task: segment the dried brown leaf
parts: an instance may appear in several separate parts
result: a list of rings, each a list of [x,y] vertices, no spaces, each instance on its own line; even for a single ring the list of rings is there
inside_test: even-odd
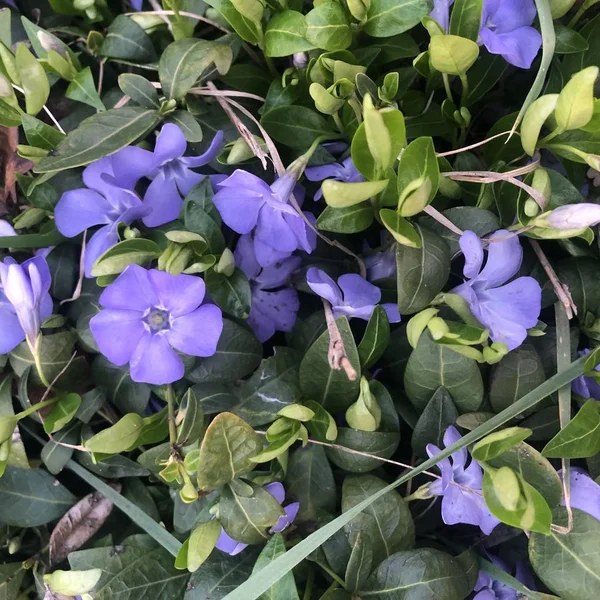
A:
[[[72,507],[60,520],[55,527],[50,538],[49,552],[51,565],[58,564],[72,552],[78,549],[90,539],[101,527],[112,511],[113,503],[104,496],[98,492],[93,492]],[[120,484],[110,486],[120,491]]]

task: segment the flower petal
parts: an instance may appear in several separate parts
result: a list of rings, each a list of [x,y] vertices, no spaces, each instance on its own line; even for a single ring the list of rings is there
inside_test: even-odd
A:
[[[127,189],[133,190],[141,177],[147,177],[157,168],[157,160],[152,152],[135,146],[129,146],[122,149],[110,157],[112,162],[112,168],[116,184]]]
[[[174,275],[153,269],[148,272],[148,276],[151,283],[159,300],[159,304],[167,310],[172,317],[178,317],[190,313],[199,307],[203,300],[205,295],[205,285],[203,280],[198,277],[184,274]]]
[[[225,224],[238,233],[243,234],[248,234],[253,230],[257,223],[259,212],[264,203],[262,195],[248,188],[236,188],[222,187],[214,196],[213,201]],[[238,171],[227,180],[222,185],[228,181],[233,178]]]
[[[159,300],[149,278],[147,270],[137,265],[129,265],[112,284],[105,288],[100,297],[100,304],[105,308],[136,310],[145,312],[148,308],[159,305]]]
[[[498,242],[491,241],[488,247],[488,255],[486,264],[473,283],[475,290],[491,288],[501,285],[507,281],[517,273],[521,265],[523,256],[523,251],[517,235]],[[505,238],[511,234],[505,230],[499,230],[490,236],[490,240]]]
[[[187,168],[183,168],[181,176],[176,178],[176,184],[181,196],[184,198],[186,197],[193,187],[200,183],[206,176],[202,174],[196,173],[191,170]]]
[[[223,144],[224,136],[223,131],[217,131],[214,136],[207,150],[201,155],[194,157],[185,157],[181,160],[186,166],[194,168],[206,165],[216,158],[220,152]]]
[[[466,278],[471,279],[475,278],[481,270],[483,262],[483,245],[478,235],[471,231],[465,231],[459,240],[459,245],[464,256],[465,262],[463,270],[463,274]]]
[[[55,208],[54,212],[57,229],[66,237],[74,237],[87,229],[96,225],[112,223],[113,206],[107,199],[95,191],[87,189],[76,189],[64,193]]]
[[[257,262],[264,268],[270,267],[278,262],[288,259],[291,253],[289,252],[282,252],[274,248],[260,240],[255,238],[254,241],[254,248]]]
[[[301,258],[296,256],[292,256],[271,266],[264,268],[258,277],[254,278],[260,289],[273,289],[287,284],[292,273],[300,267],[302,262]]]
[[[496,525],[500,523],[489,511],[486,506],[482,496],[466,491],[454,485],[449,485],[444,494],[442,502],[442,518],[447,525],[452,525],[462,523],[475,525],[479,526],[486,535],[489,535]]]
[[[276,499],[279,504],[282,504],[285,498],[285,489],[283,485],[279,482],[275,482],[265,485],[263,489]]]
[[[449,426],[445,431],[443,438],[443,443],[446,448],[463,438],[454,426]],[[466,448],[464,448],[455,452],[451,455],[453,467],[454,469],[463,470],[468,456]]]
[[[215,547],[220,550],[232,556],[234,556],[238,554],[249,545],[237,541],[232,538],[227,534],[223,528],[221,528],[221,532]]]
[[[600,521],[600,485],[593,480],[586,472],[581,469],[576,467],[572,467],[570,473],[571,507],[584,511]],[[564,498],[560,505],[565,506]]]
[[[84,261],[84,271],[86,277],[91,278],[91,271],[96,260],[109,249],[118,243],[119,239],[117,228],[111,224],[101,228],[92,235],[86,246]]]
[[[260,240],[279,251],[290,253],[296,250],[298,246],[297,240],[291,227],[289,226],[282,213],[265,204],[259,211],[255,235],[255,238]]]
[[[270,338],[276,330],[287,332],[291,331],[295,323],[300,305],[297,293],[294,289],[284,289],[274,292],[259,290],[253,291],[251,311],[248,320],[259,341],[263,342]]]
[[[116,365],[121,366],[129,362],[135,350],[146,330],[143,323],[143,313],[139,311],[115,309],[103,309],[90,320],[90,329],[101,353]]]
[[[343,293],[343,298],[345,306],[350,306],[354,308],[359,308],[377,305],[381,299],[381,290],[376,286],[366,280],[358,274],[351,273],[342,275],[338,279],[338,284]]]
[[[533,0],[495,0],[491,2],[487,0],[484,3],[485,7],[482,16],[484,20],[482,20],[483,25],[487,26],[491,25],[493,29],[499,33],[503,33],[510,32],[523,26],[528,26],[532,24],[536,16],[536,8]]]
[[[154,154],[159,166],[168,161],[182,157],[186,150],[187,146],[187,142],[185,136],[179,127],[172,123],[167,123],[162,128],[157,139],[154,150]]]
[[[14,236],[18,235],[14,228],[13,228],[11,224],[6,221],[2,220],[0,220],[0,236],[3,237]]]
[[[443,494],[451,481],[453,480],[453,469],[449,459],[444,457],[436,466],[440,469],[442,476],[439,493]],[[429,442],[426,446],[426,451],[429,457],[431,458],[438,455],[441,451],[437,446]]]
[[[234,251],[234,255],[236,266],[239,267],[250,280],[255,279],[261,271],[261,267],[256,259],[254,243],[250,235],[246,234],[241,236],[238,241]]]
[[[393,303],[385,303],[381,305],[386,312],[388,319],[389,323],[397,323],[401,321],[401,316],[397,304]]]
[[[174,319],[170,330],[165,334],[170,344],[180,352],[193,356],[209,357],[215,354],[218,342],[222,332],[223,326],[222,312],[216,305],[207,304],[189,313]]]
[[[333,306],[335,306],[343,304],[343,300],[341,290],[333,279],[324,271],[315,267],[312,267],[307,270],[306,279],[308,285],[314,293],[328,301]]]
[[[13,350],[18,345],[25,340],[25,333],[19,322],[17,315],[7,307],[0,307],[0,330],[2,334],[0,337],[0,354],[5,354]]]
[[[184,365],[181,359],[170,346],[164,335],[158,334],[153,335],[149,332],[145,331],[130,360],[130,373],[133,381],[160,385],[176,382],[184,376]]]
[[[299,502],[295,502],[288,505],[284,507],[285,515],[280,517],[275,525],[270,529],[270,533],[279,533],[285,530],[295,519],[299,510],[300,506]]]
[[[178,190],[175,180],[165,178],[163,173],[159,173],[149,186],[144,197],[144,206],[151,208],[152,212],[147,216],[143,218],[143,223],[148,227],[156,227],[172,221],[178,218],[181,209],[183,205],[183,200]]]
[[[343,180],[345,171],[344,167],[340,164],[335,162],[324,165],[305,168],[304,174],[309,181],[321,181],[330,178],[338,180]]]
[[[493,54],[499,54],[508,62],[513,65],[525,69],[529,69],[540,49],[542,42],[541,34],[537,30],[532,27],[525,26],[505,33],[498,33],[486,28],[481,29],[480,33],[480,37],[488,51]]]

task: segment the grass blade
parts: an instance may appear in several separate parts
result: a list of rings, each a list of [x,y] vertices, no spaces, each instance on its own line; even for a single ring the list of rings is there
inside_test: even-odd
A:
[[[533,84],[518,114],[509,136],[508,140],[516,130],[529,106],[538,98],[541,92],[554,55],[556,38],[549,0],[535,0],[537,10],[539,18],[542,38],[542,57],[539,69]]]
[[[283,576],[302,561],[328,539],[384,494],[408,481],[425,470],[429,470],[443,459],[463,448],[477,441],[523,412],[531,408],[548,396],[567,385],[577,377],[584,373],[586,357],[582,357],[549,379],[506,409],[467,434],[463,438],[413,469],[408,473],[324,526],[287,552],[276,559],[257,574],[253,575],[244,583],[226,596],[224,600],[256,600]]]

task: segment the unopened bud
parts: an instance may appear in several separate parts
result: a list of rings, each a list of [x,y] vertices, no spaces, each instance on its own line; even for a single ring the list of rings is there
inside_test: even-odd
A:
[[[542,227],[549,227],[561,230],[576,230],[594,226],[600,223],[600,205],[592,203],[579,203],[559,207],[537,218],[532,224]]]
[[[20,536],[16,536],[11,539],[8,544],[8,551],[9,555],[13,555],[15,554],[20,550],[22,541]]]
[[[306,67],[308,63],[308,54],[305,52],[299,52],[294,54],[292,60],[293,64],[296,69],[302,69]]]
[[[376,398],[371,391],[368,380],[362,376],[360,384],[360,393],[357,401],[348,408],[345,415],[348,425],[357,430],[368,431],[373,432],[378,430],[381,420],[381,410]]]
[[[235,258],[233,253],[229,248],[225,248],[217,264],[214,268],[215,272],[223,274],[227,277],[231,277],[235,270]]]

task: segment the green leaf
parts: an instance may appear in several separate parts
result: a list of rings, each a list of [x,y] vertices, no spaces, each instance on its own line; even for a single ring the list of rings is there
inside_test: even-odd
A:
[[[469,580],[466,576],[464,567],[459,560],[444,552],[433,548],[420,548],[415,550],[395,553],[381,563],[369,579],[365,587],[358,592],[363,597],[374,597],[383,600],[417,600],[428,598],[434,598],[438,600],[462,600],[468,596],[471,591],[468,587]]]
[[[199,464],[203,467],[198,472],[198,485],[201,490],[208,491],[215,489],[241,475],[247,474],[254,469],[255,464],[251,462],[250,458],[257,455],[263,448],[262,440],[246,422],[231,413],[225,412],[219,414],[211,423],[207,429],[200,448]]]
[[[210,520],[201,524],[193,530],[189,539],[187,555],[187,567],[190,572],[196,572],[208,558],[212,552],[218,540],[221,530],[220,523],[216,520]]]
[[[487,461],[501,455],[529,437],[533,433],[529,429],[518,427],[511,427],[490,434],[478,442],[471,451],[472,457],[479,461]]]
[[[463,105],[469,107],[484,98],[488,91],[493,88],[502,76],[508,67],[507,63],[500,55],[486,54],[477,60],[468,73],[469,91]]]
[[[529,558],[536,573],[547,586],[564,600],[580,600],[584,598],[596,598],[600,592],[600,548],[591,541],[600,537],[600,522],[592,516],[577,509],[573,509],[573,529],[568,533],[560,533],[552,531],[547,535],[532,533],[529,540]],[[567,513],[565,509],[559,508],[553,512],[553,523],[563,527],[567,526]]]
[[[81,398],[80,394],[70,393],[59,398],[44,419],[44,430],[48,433],[53,434],[61,429],[73,419],[81,404]]]
[[[214,302],[225,312],[235,317],[243,319],[247,319],[250,312],[251,300],[252,300],[250,286],[248,279],[241,269],[236,268],[232,276],[228,277],[211,269],[206,272],[204,278],[207,290]]]
[[[289,56],[295,53],[314,49],[314,47],[305,37],[307,26],[306,19],[302,13],[292,10],[285,10],[275,14],[269,21],[265,33],[265,54],[269,57],[280,57]]]
[[[158,122],[158,111],[137,107],[123,107],[102,112],[86,119],[59,144],[53,153],[42,159],[35,167],[35,173],[43,173],[62,170],[85,165],[116,152],[122,148],[129,145],[149,131]]]
[[[464,75],[476,60],[479,54],[479,48],[476,42],[472,40],[454,35],[436,35],[431,38],[429,47],[429,51],[432,67],[443,74],[454,75]]]
[[[355,543],[357,534],[370,538],[373,555],[373,563],[378,564],[384,559],[398,551],[413,548],[415,541],[415,534],[413,521],[409,509],[400,495],[394,491],[390,491],[374,502],[364,511],[345,527],[345,531],[351,545]],[[346,512],[375,493],[384,489],[387,485],[384,481],[372,475],[348,475],[344,480],[342,491],[342,513]]]
[[[307,13],[305,18],[306,24],[306,31],[305,36],[308,42],[318,48],[330,51],[346,49],[352,42],[352,34],[348,20],[344,11],[340,4],[333,2],[325,2],[320,4]]]
[[[450,425],[454,425],[458,417],[458,413],[450,395],[443,386],[437,389],[420,416],[414,429],[411,441],[413,452],[417,455],[422,457],[427,456],[426,449],[427,444],[431,443],[439,447],[442,446],[443,437],[446,430]]]
[[[214,356],[196,359],[195,367],[186,375],[193,383],[223,382],[231,382],[241,379],[254,371],[261,361],[263,353],[262,346],[251,331],[227,319],[224,319],[222,332]]]
[[[336,370],[331,367],[328,360],[329,334],[327,330],[314,342],[302,360],[300,367],[300,388],[306,397],[319,403],[332,414],[346,409],[358,398],[359,384],[359,377],[354,381],[349,380],[344,370]],[[358,375],[360,375],[360,363],[357,348],[347,318],[342,317],[336,321],[345,349],[345,353]]]
[[[262,543],[269,538],[268,530],[277,523],[279,517],[284,515],[284,511],[276,499],[262,487],[251,482],[248,486],[253,491],[251,495],[240,495],[232,485],[227,485],[222,489],[219,505],[219,519],[226,533],[235,539],[243,543],[252,544]]]
[[[399,215],[397,211],[389,209],[382,209],[379,213],[381,221],[385,227],[391,234],[398,244],[414,248],[418,248],[421,242],[421,239],[415,227],[407,220]]]
[[[424,410],[436,390],[440,387],[445,387],[450,394],[459,412],[472,412],[478,410],[483,399],[483,382],[478,365],[475,361],[434,342],[428,331],[421,336],[417,347],[412,353],[408,361],[404,377],[405,389],[408,398],[419,411]]]
[[[298,594],[293,573],[288,572],[274,585],[270,589],[260,596],[260,600],[281,600],[285,598],[287,600],[299,600]],[[278,533],[270,539],[262,550],[256,562],[253,570],[253,574],[258,573],[264,568],[286,552],[284,537]]]
[[[0,597],[3,600],[16,600],[18,597],[22,582],[26,571],[23,567],[21,562],[17,562],[15,563],[7,563],[0,565]],[[6,9],[0,9],[0,14],[5,11],[10,11],[7,7]]]
[[[55,593],[71,596],[83,594],[91,591],[99,581],[102,575],[102,570],[98,568],[80,571],[73,570],[69,571],[57,570],[50,574],[44,576],[44,581],[50,588]]]
[[[37,527],[58,519],[76,502],[76,497],[53,477],[41,469],[24,469],[8,466],[3,476],[0,480],[0,521],[7,525],[19,527]]]
[[[231,25],[235,31],[242,39],[251,44],[256,45],[262,42],[263,33],[261,25],[254,20],[245,16],[237,10],[235,4],[230,0],[209,0],[205,3],[216,9],[227,21]]]
[[[572,76],[559,95],[556,104],[554,114],[558,128],[562,132],[581,128],[588,124],[592,117],[594,110],[594,85],[599,73],[599,67],[589,67]]]
[[[598,403],[594,398],[590,398],[567,425],[544,447],[542,454],[550,458],[590,458],[600,452],[600,411],[598,407]]]
[[[81,439],[80,427],[76,422],[67,428],[56,433],[53,437],[56,442],[52,441],[48,441],[41,450],[41,459],[49,472],[55,475],[61,472],[74,453],[74,449],[60,444],[63,443],[74,445],[78,444]]]
[[[203,137],[203,133],[202,128],[196,117],[186,110],[177,110],[168,114],[165,120],[168,123],[175,123],[183,132],[187,141],[191,143],[197,143],[202,141]]]
[[[310,444],[304,448],[299,448],[290,454],[285,483],[287,491],[290,497],[299,502],[300,506],[296,521],[300,523],[315,520],[321,510],[330,513],[334,512],[336,504],[336,488],[332,470],[322,446]]]
[[[367,324],[367,327],[358,348],[358,352],[362,368],[366,369],[374,365],[383,354],[389,342],[390,336],[390,326],[387,314],[382,306],[378,305],[373,312]]]
[[[367,15],[367,21],[364,30],[369,36],[380,38],[385,38],[403,33],[420,23],[421,19],[429,14],[433,8],[433,2],[430,0],[372,0]]]
[[[586,257],[580,258],[571,258],[563,260],[558,264],[557,273],[560,279],[568,288],[573,300],[577,307],[578,313],[584,315],[590,312],[595,314],[600,308],[600,281],[595,276],[597,266],[597,262],[593,259]]]
[[[49,82],[43,67],[28,49],[25,44],[19,43],[15,53],[16,66],[24,93],[26,104],[26,111],[28,114],[35,115],[43,108],[49,96],[50,90]]]
[[[538,353],[532,344],[526,343],[505,356],[500,362],[493,367],[490,382],[490,402],[495,412],[500,412],[540,385],[545,379],[545,373]]]
[[[478,38],[481,22],[483,0],[457,0],[452,9],[449,32],[450,34],[467,38],[476,42]]]
[[[356,536],[346,570],[344,579],[346,584],[346,589],[356,592],[359,588],[363,587],[372,570],[373,552],[372,552],[370,539],[367,535],[363,535],[359,532]]]
[[[332,127],[320,114],[306,107],[290,105],[292,106],[279,106],[268,111],[261,119],[261,123],[267,132],[274,140],[292,148],[307,149],[318,138],[322,136],[335,137]]]
[[[136,103],[143,107],[151,109],[156,109],[160,108],[159,98],[156,88],[146,78],[136,74],[128,73],[124,73],[119,76],[118,80],[119,86],[123,93],[129,96]]]
[[[227,73],[233,57],[231,47],[221,43],[189,38],[171,43],[162,54],[159,64],[159,76],[163,91],[167,97],[178,100],[182,99],[213,63],[220,74]]]
[[[420,238],[420,247],[413,248],[398,244],[396,249],[398,307],[401,315],[408,315],[416,313],[426,308],[445,285],[450,273],[450,255],[446,243],[435,234],[425,228],[417,227],[417,234]]]
[[[375,196],[384,190],[387,186],[388,180],[376,181],[371,181],[355,183],[340,182],[333,179],[326,179],[322,184],[323,197],[329,206],[336,209],[347,208],[363,202]]]
[[[181,404],[181,409],[184,415],[178,430],[177,437],[177,443],[181,446],[185,446],[195,442],[201,437],[204,431],[204,416],[200,402],[193,390],[193,388],[189,388],[185,395]]]
[[[22,118],[22,124],[24,132],[30,145],[47,150],[52,150],[64,139],[65,135],[53,127],[46,124],[34,117],[23,113]]]
[[[193,187],[185,198],[184,207],[184,222],[187,229],[194,233],[199,234],[208,242],[210,251],[214,253],[221,253],[225,247],[225,242],[221,228],[221,221],[220,216],[213,202],[214,195],[209,178],[204,178],[200,183]]]
[[[143,425],[143,419],[137,413],[130,413],[121,418],[117,423],[98,433],[87,440],[84,445],[91,452],[97,453],[116,454],[125,451],[135,443],[141,432]]]
[[[230,593],[228,600],[255,600],[286,572],[294,567],[348,524],[359,514],[388,492],[394,489],[434,466],[457,451],[470,445],[523,412],[533,407],[546,397],[572,381],[584,372],[585,356],[573,362],[568,368],[545,381],[540,387],[520,400],[517,404],[511,406],[500,414],[492,417],[473,431],[469,432],[460,440],[444,449],[437,455],[423,462],[409,472],[346,512],[325,525],[295,546],[266,569],[262,571],[260,578],[253,577]]]
[[[150,38],[141,26],[132,19],[124,15],[118,15],[111,24],[108,29],[101,48],[100,53],[103,56],[116,59],[121,59],[133,62],[147,63],[156,59],[156,54],[152,42]]]
[[[313,439],[324,442],[333,441],[337,438],[338,432],[337,426],[335,420],[332,415],[328,412],[319,404],[311,400],[307,400],[305,405],[316,414],[307,424],[307,427]]]
[[[570,54],[583,52],[589,48],[589,43],[582,35],[573,29],[570,28],[559,23],[555,23],[556,45],[555,50],[556,54]]]
[[[93,107],[100,111],[106,110],[105,106],[98,94],[90,67],[86,68],[78,72],[74,79],[70,83],[65,93],[66,97],[72,100],[78,101]]]
[[[155,242],[141,238],[123,240],[102,254],[95,262],[91,272],[92,276],[97,277],[109,275],[116,275],[122,273],[126,267],[132,264],[139,265],[143,265],[148,262],[159,257],[161,253],[160,249]]]
[[[525,113],[521,125],[521,142],[525,151],[532,157],[535,152],[541,130],[546,121],[554,111],[558,98],[558,94],[549,94],[541,97],[533,102]]]
[[[374,219],[374,212],[372,204],[368,202],[361,202],[361,203],[343,208],[334,208],[328,205],[317,219],[316,225],[319,230],[328,231],[336,233],[358,233],[370,227]]]
[[[263,359],[259,367],[247,381],[242,384],[237,392],[238,402],[232,411],[254,427],[274,421],[281,408],[300,402],[302,398],[299,381],[299,366],[298,353],[291,348],[283,347],[275,347],[273,356]]]

